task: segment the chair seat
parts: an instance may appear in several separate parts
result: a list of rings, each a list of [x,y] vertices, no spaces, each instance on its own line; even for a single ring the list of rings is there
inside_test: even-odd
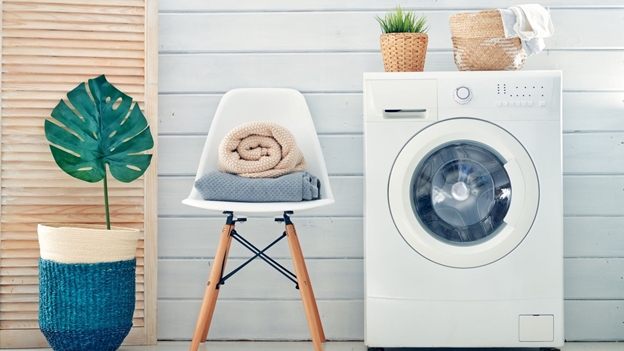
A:
[[[309,210],[314,208],[333,204],[335,199],[322,199],[309,201],[295,202],[281,202],[259,203],[238,202],[218,201],[209,201],[187,198],[181,202],[187,205],[204,209],[217,211],[221,212],[226,211],[231,211],[238,215],[251,215],[255,214],[274,215],[281,215],[286,211],[292,211],[296,213],[305,210]]]

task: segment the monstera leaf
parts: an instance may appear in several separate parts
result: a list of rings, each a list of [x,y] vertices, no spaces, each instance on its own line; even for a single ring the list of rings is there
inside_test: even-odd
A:
[[[56,162],[61,169],[73,177],[89,182],[98,182],[102,179],[106,180],[106,165],[108,163],[111,175],[121,182],[130,182],[141,176],[150,164],[152,155],[141,153],[152,148],[154,144],[147,121],[137,104],[133,104],[132,98],[120,91],[107,81],[104,75],[89,80],[88,85],[83,82],[66,95],[71,106],[61,100],[50,115],[57,123],[45,120],[45,134],[50,143],[51,152]]]

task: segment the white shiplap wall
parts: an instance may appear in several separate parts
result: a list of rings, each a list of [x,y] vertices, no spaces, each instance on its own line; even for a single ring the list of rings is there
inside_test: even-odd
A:
[[[362,214],[363,131],[362,122],[362,72],[383,70],[378,41],[380,32],[374,17],[398,5],[427,14],[431,24],[429,48],[425,71],[454,70],[448,16],[454,12],[512,6],[519,2],[509,0],[466,2],[447,0],[384,0],[300,1],[278,0],[160,0],[159,111],[159,339],[190,339],[224,216],[214,216],[180,204],[191,188],[203,142],[221,95],[229,89],[241,87],[290,87],[304,92],[320,136],[337,204],[295,217],[328,340],[363,339]],[[624,3],[620,0],[548,0],[541,4],[550,7],[556,33],[546,41],[547,51],[529,58],[524,69],[563,69],[565,261],[565,334],[567,340],[624,340],[624,82]],[[291,283],[259,261],[228,281],[221,293],[209,337],[213,339],[310,339],[298,292]],[[270,242],[283,228],[269,219],[257,219],[236,228],[260,245]],[[234,243],[229,268],[248,255]],[[271,251],[289,266],[286,243]]]

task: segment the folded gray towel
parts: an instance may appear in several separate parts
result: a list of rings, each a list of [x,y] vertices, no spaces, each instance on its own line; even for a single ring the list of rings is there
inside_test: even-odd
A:
[[[195,182],[195,188],[201,193],[203,200],[222,201],[245,202],[297,202],[307,200],[314,200],[320,198],[320,181],[308,172],[296,172],[288,174],[275,178],[249,178],[221,172],[213,171],[205,174]]]

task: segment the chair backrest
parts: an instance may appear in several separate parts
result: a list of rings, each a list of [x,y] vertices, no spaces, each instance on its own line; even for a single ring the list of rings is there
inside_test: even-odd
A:
[[[234,128],[244,123],[255,121],[268,121],[276,123],[288,129],[294,136],[299,147],[305,158],[308,172],[319,178],[321,185],[321,200],[307,201],[306,209],[334,203],[334,199],[321,148],[313,121],[304,97],[301,93],[293,89],[277,88],[244,88],[229,91],[223,96],[217,109],[206,140],[199,164],[195,180],[208,172],[217,170],[218,148],[225,135]],[[212,206],[208,206],[194,186],[188,199],[184,203],[193,206],[211,209],[217,209]],[[228,210],[226,207],[217,210]],[[263,211],[246,211],[250,212],[265,212]],[[205,203],[200,205],[199,200]]]

